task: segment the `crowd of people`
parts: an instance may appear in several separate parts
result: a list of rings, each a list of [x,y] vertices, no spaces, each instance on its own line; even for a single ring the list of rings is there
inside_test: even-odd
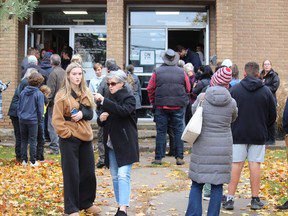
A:
[[[96,114],[99,127],[97,138],[97,148],[99,155],[97,168],[106,167],[110,169],[116,201],[118,205],[117,216],[127,215],[127,208],[130,204],[132,164],[139,161],[139,151],[137,125],[137,118],[142,99],[140,80],[134,73],[134,65],[129,65],[123,70],[119,67],[114,59],[107,59],[104,66],[99,63],[94,64],[95,77],[87,84],[80,54],[73,55],[69,49],[63,51],[61,56],[48,51],[30,48],[22,63],[22,79],[15,91],[8,113],[13,124],[16,143],[15,148],[16,160],[24,166],[30,165],[36,167],[44,158],[45,133],[47,129],[50,141],[49,154],[60,154],[64,185],[64,205],[66,214],[77,216],[82,209],[96,216],[102,210],[94,204],[96,189],[95,162],[92,143],[93,135],[90,121]],[[192,146],[189,170],[189,176],[192,182],[186,216],[202,216],[202,191],[204,187],[204,198],[209,199],[208,215],[219,215],[221,206],[227,210],[234,210],[234,197],[245,160],[249,162],[251,188],[251,210],[263,209],[264,203],[259,199],[261,164],[265,156],[265,145],[275,145],[276,93],[280,83],[278,75],[272,68],[272,61],[264,60],[262,72],[257,62],[249,62],[244,66],[243,80],[239,79],[239,68],[229,58],[218,64],[214,72],[209,65],[203,65],[204,61],[201,46],[194,52],[179,45],[176,50],[168,49],[163,53],[162,58],[164,63],[153,72],[147,88],[149,100],[153,107],[157,133],[156,138],[154,165],[162,165],[165,156],[174,156],[177,165],[184,165],[184,142],[180,139],[184,129],[200,104],[203,108],[203,124],[201,134]],[[283,126],[288,130],[288,104],[283,116]],[[6,90],[9,84],[0,83],[0,104],[2,91]],[[228,184],[228,194],[223,196],[223,184]],[[169,136],[169,151],[166,155],[166,142],[167,132]],[[27,154],[28,143],[30,147],[29,161]],[[107,73],[103,76],[102,71],[105,66]],[[3,112],[0,108],[0,119]]]

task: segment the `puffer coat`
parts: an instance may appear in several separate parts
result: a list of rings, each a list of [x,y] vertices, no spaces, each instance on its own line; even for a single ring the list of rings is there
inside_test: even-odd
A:
[[[205,94],[201,93],[195,102],[192,107],[192,112],[194,114],[199,103],[204,96],[203,107],[203,124],[201,133],[192,147],[189,171],[189,177],[198,183],[208,183],[216,185],[230,182],[231,175],[232,153],[232,148],[233,142],[231,128],[231,123],[236,120],[238,112],[236,101],[231,96],[229,92],[226,88],[218,86],[214,86],[208,88]]]

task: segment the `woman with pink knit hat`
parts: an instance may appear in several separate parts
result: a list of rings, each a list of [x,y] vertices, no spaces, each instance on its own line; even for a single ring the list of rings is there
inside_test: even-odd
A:
[[[210,86],[205,93],[200,94],[192,107],[192,113],[194,114],[200,102],[202,102],[203,110],[203,119],[202,132],[192,147],[189,171],[189,176],[192,182],[186,216],[202,216],[202,190],[205,183],[211,184],[211,195],[207,215],[212,216],[220,214],[221,201],[223,192],[223,184],[230,182],[231,175],[232,153],[232,146],[233,142],[231,128],[231,123],[236,120],[238,112],[236,101],[231,96],[228,90],[230,82],[232,78],[232,72],[230,68],[226,67],[222,67],[215,72],[211,79]]]

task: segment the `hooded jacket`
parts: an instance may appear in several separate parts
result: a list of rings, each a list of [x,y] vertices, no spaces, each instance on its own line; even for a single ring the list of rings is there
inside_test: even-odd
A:
[[[248,76],[238,84],[232,87],[230,92],[232,97],[236,100],[238,107],[238,119],[232,124],[233,144],[257,144],[264,145],[268,138],[268,128],[275,122],[276,118],[276,106],[274,98],[271,92],[268,87],[264,85],[260,79]]]
[[[21,92],[18,105],[18,116],[20,123],[29,124],[36,124],[41,121],[44,111],[44,96],[42,92],[36,87],[30,86],[28,86]]]
[[[191,151],[191,155],[189,171],[189,177],[198,183],[208,183],[216,185],[230,182],[231,175],[232,153],[232,148],[233,142],[231,128],[231,124],[237,117],[237,106],[235,100],[231,98],[229,91],[226,88],[218,86],[214,86],[207,89],[203,103],[203,121],[201,134],[193,145]],[[203,93],[198,96],[196,101],[192,106],[192,113],[194,114],[200,101],[204,95]]]

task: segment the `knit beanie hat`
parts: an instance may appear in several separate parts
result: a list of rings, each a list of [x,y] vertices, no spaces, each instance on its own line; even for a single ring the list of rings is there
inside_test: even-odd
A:
[[[232,77],[232,70],[230,68],[226,67],[222,67],[218,69],[213,75],[210,82],[210,86],[223,86],[227,88],[228,90],[229,86],[230,81],[231,83]]]

